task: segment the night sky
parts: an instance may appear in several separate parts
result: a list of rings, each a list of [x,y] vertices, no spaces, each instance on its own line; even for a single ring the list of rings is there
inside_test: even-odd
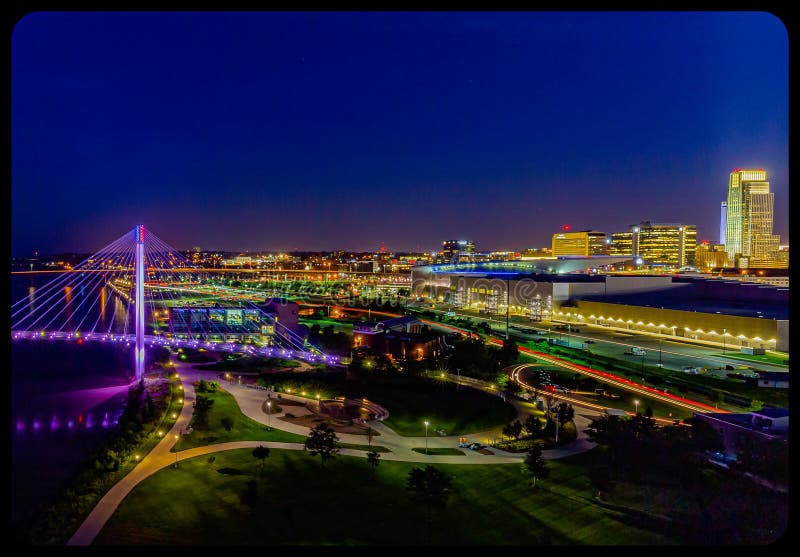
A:
[[[175,248],[238,250],[379,250],[382,241],[390,251],[440,249],[442,239],[471,239],[479,251],[549,246],[551,235],[568,222],[573,230],[596,229],[610,234],[642,220],[697,224],[699,240],[718,241],[720,202],[725,199],[729,172],[735,167],[765,168],[775,195],[775,232],[788,244],[788,35],[781,21],[771,14],[754,12],[620,13],[94,13],[30,13],[18,23],[12,36],[12,178],[11,211],[12,255],[97,250],[141,223]]]

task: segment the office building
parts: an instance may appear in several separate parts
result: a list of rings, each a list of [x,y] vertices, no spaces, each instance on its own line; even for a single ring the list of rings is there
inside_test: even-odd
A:
[[[579,232],[565,232],[553,234],[552,239],[552,252],[553,256],[572,255],[584,256],[595,255],[608,255],[609,247],[605,233],[596,231],[581,231]]]
[[[621,251],[629,249],[628,255],[640,256],[645,265],[652,266],[678,267],[693,266],[696,252],[696,226],[677,223],[652,223],[648,220],[636,225],[631,225],[629,233],[620,233],[612,234],[611,255],[626,255]],[[630,248],[628,245],[628,234],[630,234]]]
[[[630,230],[625,232],[611,233],[611,243],[609,249],[609,255],[614,256],[629,256],[633,255],[632,233]]]
[[[475,252],[475,246],[474,242],[463,240],[450,240],[443,242],[442,249],[440,253],[444,261],[459,261],[463,256],[468,260],[470,255]]]
[[[694,265],[696,268],[707,272],[713,269],[719,269],[727,267],[727,253],[724,245],[704,242],[697,245],[695,256],[695,261]]]
[[[725,242],[729,265],[740,267],[752,267],[769,266],[770,262],[778,261],[779,236],[772,234],[774,195],[770,190],[767,172],[762,169],[745,169],[739,168],[732,171],[729,179],[726,216],[726,233]]]

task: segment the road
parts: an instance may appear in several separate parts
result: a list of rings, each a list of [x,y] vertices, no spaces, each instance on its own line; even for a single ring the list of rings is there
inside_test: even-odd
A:
[[[616,408],[602,405],[588,400],[579,393],[573,393],[567,394],[544,391],[538,388],[539,396],[546,397],[551,397],[557,401],[562,401],[567,402],[577,407],[586,409],[599,415],[604,415],[607,409]],[[527,391],[533,391],[534,388],[528,378],[528,372],[532,371],[542,366],[542,364],[518,364],[513,366],[508,370],[511,381]],[[665,418],[659,418],[653,417],[654,420],[664,425],[672,425],[676,420]],[[627,415],[634,416],[636,412],[626,412]]]

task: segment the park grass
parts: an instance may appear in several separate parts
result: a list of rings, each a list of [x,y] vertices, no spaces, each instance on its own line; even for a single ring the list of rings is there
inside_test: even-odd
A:
[[[340,332],[352,334],[353,330],[353,326],[352,322],[346,322],[323,318],[321,319],[317,319],[305,317],[301,317],[297,319],[300,324],[304,324],[310,327],[315,324],[319,325],[321,329],[329,326],[333,326],[333,331],[337,333]]]
[[[512,405],[493,395],[471,388],[457,388],[454,382],[420,378],[415,380],[393,383],[388,381],[367,385],[370,399],[387,408],[390,414],[384,423],[400,435],[409,436],[425,436],[424,420],[429,422],[429,433],[443,430],[449,435],[459,435],[476,433],[504,425],[516,417],[516,410]]]
[[[457,388],[455,383],[437,378],[433,379],[394,374],[386,376],[376,373],[362,379],[344,380],[343,375],[313,374],[292,374],[290,382],[276,378],[273,383],[283,389],[290,385],[293,393],[305,388],[312,392],[321,392],[324,399],[339,396],[355,399],[365,397],[387,409],[391,415],[383,422],[398,434],[406,436],[425,436],[425,420],[429,421],[429,432],[435,435],[437,430],[443,429],[448,435],[477,433],[504,425],[516,417],[516,411],[512,405],[493,395],[471,388]]]
[[[423,447],[420,448],[416,447],[411,450],[420,454],[435,455],[449,455],[464,456],[465,454],[464,452],[458,449],[446,447],[440,448],[429,448],[427,449]]]
[[[127,496],[95,540],[95,545],[269,545],[292,544],[315,545],[407,545],[411,544],[474,545],[604,544],[645,545],[677,543],[668,536],[668,527],[649,529],[630,524],[628,515],[602,506],[592,499],[584,468],[572,461],[549,461],[550,477],[532,488],[518,464],[469,466],[435,465],[453,479],[452,494],[444,511],[432,510],[430,528],[426,527],[426,510],[406,488],[407,475],[414,463],[382,461],[373,475],[365,458],[340,456],[322,466],[319,460],[301,451],[273,450],[265,461],[263,474],[250,449],[218,452],[212,465],[205,456],[182,461],[178,468],[168,467],[145,479]],[[257,480],[259,499],[251,508],[243,504],[240,497],[249,478]],[[220,467],[241,471],[240,475],[218,473]]]
[[[215,402],[209,411],[208,416],[209,430],[203,430],[196,429],[189,435],[182,435],[171,451],[180,451],[200,446],[233,441],[260,440],[267,441],[303,443],[306,438],[302,436],[274,428],[268,430],[266,425],[258,422],[244,415],[232,395],[222,390],[218,390],[211,393],[200,393]],[[233,421],[233,425],[230,431],[226,431],[220,420],[225,416],[229,416]]]
[[[724,354],[721,353],[715,354],[715,356],[753,362],[762,363],[780,366],[789,366],[789,355],[780,355],[768,353],[763,355],[753,354],[754,355],[737,352],[734,353],[728,352]]]

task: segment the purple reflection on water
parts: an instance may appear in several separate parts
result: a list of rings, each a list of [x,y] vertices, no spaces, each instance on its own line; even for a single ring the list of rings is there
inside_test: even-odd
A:
[[[73,429],[74,427],[74,422],[73,420],[69,420],[67,423],[67,428],[69,429]]]
[[[53,416],[50,422],[50,431],[54,431],[60,428],[60,424],[58,420],[56,415],[53,415]]]
[[[16,424],[16,430],[19,432],[21,432],[25,430],[26,426],[25,427],[25,422],[21,420],[18,420]]]
[[[35,431],[39,431],[41,428],[41,424],[36,418],[33,422],[33,430]]]
[[[90,429],[94,427],[94,421],[91,413],[87,413],[85,421],[85,428]]]

